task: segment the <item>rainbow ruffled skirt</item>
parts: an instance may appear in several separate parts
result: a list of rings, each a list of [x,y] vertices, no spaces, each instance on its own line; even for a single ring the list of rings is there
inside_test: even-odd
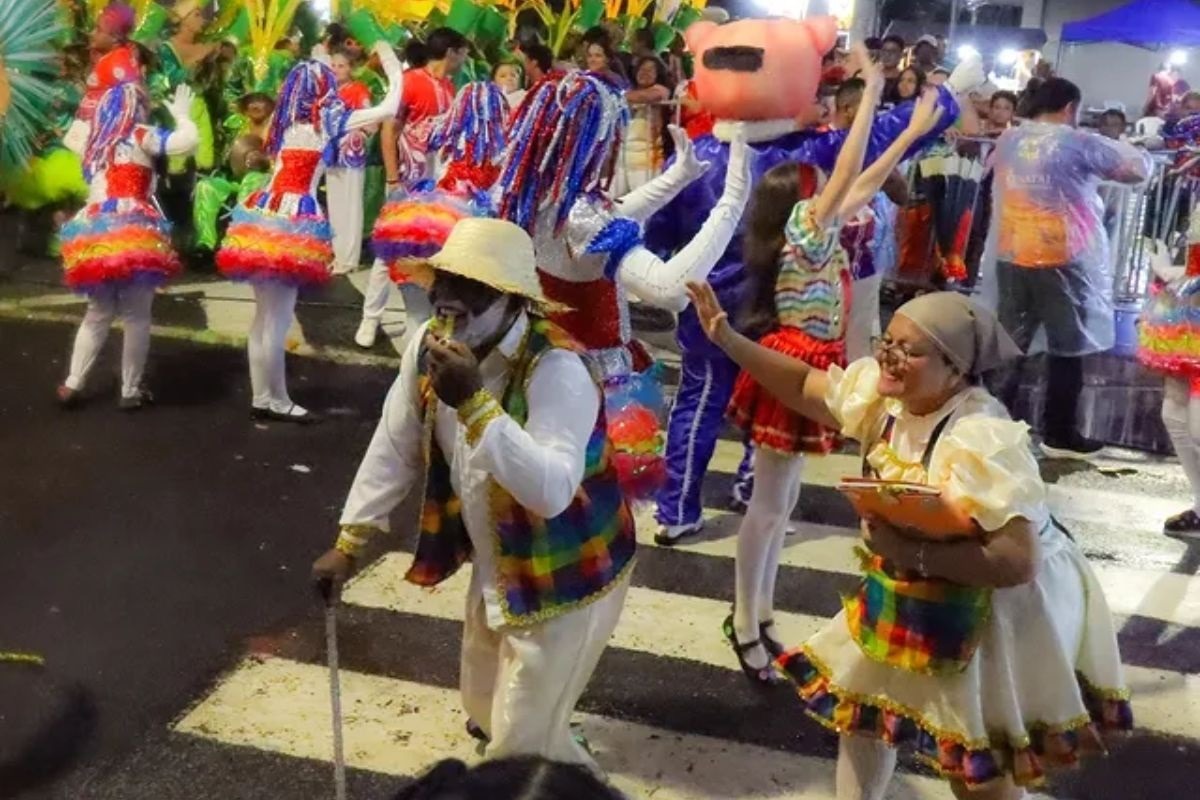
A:
[[[1149,368],[1174,377],[1191,380],[1200,377],[1200,277],[1192,277],[1168,286],[1160,285],[1154,289],[1143,310],[1139,324],[1139,361]]]
[[[396,193],[390,198],[381,211],[373,230],[372,245],[374,255],[388,265],[393,282],[401,283],[407,280],[403,267],[405,261],[427,259],[440,251],[457,221],[470,217],[487,215],[486,203],[473,196],[467,196],[435,189],[408,194]]]
[[[257,205],[252,197],[245,204],[235,208],[227,233],[216,260],[220,272],[229,279],[247,281],[278,281],[300,286],[322,285],[330,279],[330,265],[333,259],[331,227],[320,213],[281,214]]]
[[[153,207],[146,204],[121,201],[110,201],[86,207],[62,228],[60,236],[66,283],[73,290],[85,293],[106,284],[136,282],[159,284],[181,271],[180,262],[171,244],[170,225]]]

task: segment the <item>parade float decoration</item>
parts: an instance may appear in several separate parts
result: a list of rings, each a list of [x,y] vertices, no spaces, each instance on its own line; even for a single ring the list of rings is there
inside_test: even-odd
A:
[[[35,144],[45,126],[48,107],[53,99],[53,83],[58,76],[57,55],[57,41],[62,29],[55,0],[6,0],[0,7],[0,171],[24,168],[35,154]]]

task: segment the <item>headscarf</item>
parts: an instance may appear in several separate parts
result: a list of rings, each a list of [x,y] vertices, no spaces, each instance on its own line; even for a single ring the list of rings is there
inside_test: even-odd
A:
[[[1021,355],[1021,350],[992,313],[956,292],[937,292],[920,296],[901,306],[896,313],[908,319],[922,331],[960,372],[971,377],[977,376]]]

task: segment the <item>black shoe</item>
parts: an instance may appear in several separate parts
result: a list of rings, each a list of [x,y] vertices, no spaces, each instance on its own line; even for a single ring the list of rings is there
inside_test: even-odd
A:
[[[723,624],[723,633],[732,646],[744,674],[757,685],[763,687],[772,687],[782,684],[784,680],[769,662],[764,668],[757,668],[748,664],[745,659],[745,655],[757,647],[764,646],[760,639],[755,639],[749,642],[743,643],[738,642],[733,624],[733,615],[731,614],[725,620]]]
[[[147,389],[139,389],[135,395],[127,397],[123,397],[119,400],[118,409],[123,412],[134,412],[154,403],[154,397]]]
[[[291,423],[301,425],[309,425],[321,423],[322,418],[316,414],[293,404],[286,412],[278,412],[268,408],[251,407],[250,419],[254,421],[270,421]]]
[[[1043,449],[1051,455],[1063,457],[1074,457],[1094,455],[1104,448],[1104,443],[1088,438],[1076,433],[1066,437],[1048,436],[1043,441]]]
[[[1187,510],[1168,519],[1164,524],[1163,530],[1166,535],[1183,539],[1200,540],[1200,515],[1194,510]]]
[[[474,720],[468,718],[466,725],[466,732],[475,740],[486,744],[490,742],[490,738]]]
[[[56,390],[56,399],[60,407],[65,410],[73,410],[78,408],[82,403],[82,395],[80,391],[70,388],[65,385],[60,385]]]
[[[767,631],[774,625],[774,620],[769,620],[760,624],[759,628],[760,632],[760,640],[767,652],[773,659],[777,659],[784,655],[787,649],[780,641],[770,636]]]

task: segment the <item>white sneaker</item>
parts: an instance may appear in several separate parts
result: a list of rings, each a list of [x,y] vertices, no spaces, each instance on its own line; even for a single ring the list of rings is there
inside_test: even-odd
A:
[[[695,523],[682,525],[667,525],[661,526],[659,531],[655,536],[655,543],[661,546],[670,547],[686,537],[695,535],[701,532],[705,523],[701,520]]]
[[[379,320],[371,318],[365,318],[361,321],[354,338],[355,343],[360,347],[365,349],[369,349],[373,347],[376,341],[378,331],[380,324]]]

